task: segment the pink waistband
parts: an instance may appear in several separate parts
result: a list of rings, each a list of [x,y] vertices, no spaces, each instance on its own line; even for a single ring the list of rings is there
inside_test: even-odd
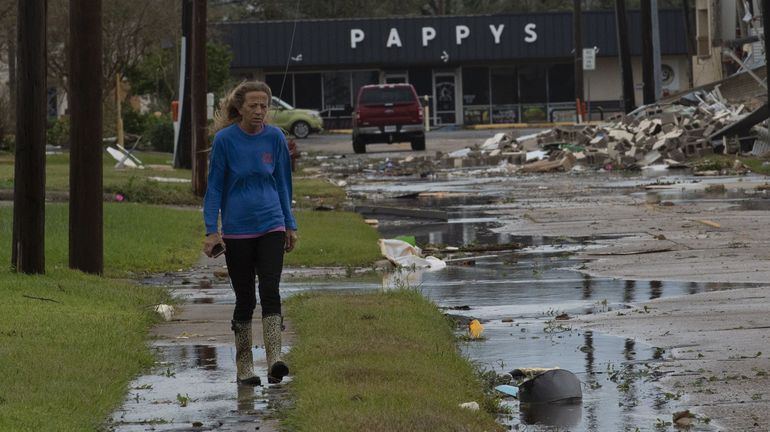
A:
[[[258,238],[272,232],[285,232],[286,230],[284,226],[280,226],[267,231],[266,232],[249,234],[223,234],[221,238],[228,239],[247,239]]]

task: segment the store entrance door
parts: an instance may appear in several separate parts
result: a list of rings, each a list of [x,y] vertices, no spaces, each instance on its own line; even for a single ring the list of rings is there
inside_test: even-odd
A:
[[[447,124],[456,124],[456,76],[454,72],[436,72],[433,76],[433,100],[434,124],[438,125]]]

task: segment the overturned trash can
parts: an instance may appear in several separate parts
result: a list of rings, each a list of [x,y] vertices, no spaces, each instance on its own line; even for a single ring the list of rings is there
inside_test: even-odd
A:
[[[572,372],[562,369],[551,369],[536,375],[532,378],[523,382],[519,386],[519,401],[526,403],[571,402],[579,402],[582,398],[582,393],[581,382]]]
[[[581,420],[582,414],[582,389],[580,380],[571,372],[563,369],[552,369],[541,373],[519,384],[519,390],[518,397],[521,403],[520,408],[522,421],[527,424],[541,424],[562,427],[576,426]]]

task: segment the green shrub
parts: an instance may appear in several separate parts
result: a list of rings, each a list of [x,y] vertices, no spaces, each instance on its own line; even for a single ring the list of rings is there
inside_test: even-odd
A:
[[[61,116],[53,121],[49,126],[47,133],[47,143],[56,146],[69,147],[70,139],[70,122],[68,116]]]
[[[5,150],[15,154],[15,135],[9,134],[5,134],[7,135],[0,136],[0,150]]]
[[[169,119],[160,118],[156,124],[152,125],[148,132],[148,138],[152,146],[156,151],[165,152],[173,152],[174,140],[174,131],[173,124]]]
[[[147,114],[143,114],[132,109],[128,103],[124,103],[122,107],[122,116],[124,132],[127,133],[137,135],[144,135],[147,125]]]

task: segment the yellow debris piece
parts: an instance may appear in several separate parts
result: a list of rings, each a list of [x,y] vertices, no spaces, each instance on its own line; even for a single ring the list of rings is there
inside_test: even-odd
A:
[[[469,324],[469,333],[471,338],[479,338],[484,329],[483,325],[476,319],[473,319]]]

